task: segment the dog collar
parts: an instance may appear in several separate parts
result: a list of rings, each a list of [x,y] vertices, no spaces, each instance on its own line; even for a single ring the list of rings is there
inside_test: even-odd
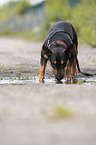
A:
[[[57,44],[59,44],[65,46],[67,49],[67,46],[63,41],[57,40]]]
[[[64,47],[68,48],[66,44],[62,41],[60,40],[56,40],[58,41],[53,41],[52,43],[48,45],[48,48],[51,48],[52,45],[57,44],[63,45]]]
[[[51,44],[50,42],[50,39],[57,33],[62,32],[66,34],[72,44],[73,42],[71,36],[67,33],[63,31],[59,31],[55,32],[55,33],[51,35],[49,39],[46,40],[48,40],[47,47],[50,48],[52,46],[50,45],[56,44],[60,44],[66,47],[67,48],[68,48],[66,44],[62,41],[58,40],[55,42],[54,40]]]

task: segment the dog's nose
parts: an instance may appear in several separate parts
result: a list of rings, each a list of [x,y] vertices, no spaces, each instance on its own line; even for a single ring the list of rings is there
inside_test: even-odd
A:
[[[56,79],[59,81],[64,78],[63,77],[62,75],[58,75],[60,76],[56,76]]]

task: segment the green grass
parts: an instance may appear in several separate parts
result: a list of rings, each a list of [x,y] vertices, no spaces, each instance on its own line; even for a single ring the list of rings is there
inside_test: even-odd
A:
[[[78,83],[80,86],[81,84],[87,82],[85,80],[80,79],[79,78]]]
[[[59,118],[57,119],[62,118],[60,119],[64,118],[68,118],[72,116],[72,112],[69,108],[65,107],[59,105],[58,107],[58,105],[54,107],[54,116],[53,114],[54,118]]]
[[[95,60],[93,57],[92,62],[96,64],[96,58]]]
[[[0,33],[1,38],[3,36],[7,37],[6,36],[10,37],[21,38],[26,39],[28,41],[42,41],[42,37],[40,33],[41,32],[39,32],[35,34],[35,32],[30,32],[30,30],[26,30],[18,32],[13,32],[9,29],[7,29],[1,32]]]
[[[32,27],[28,27],[24,30],[20,32],[12,32],[12,31],[9,25],[4,31],[0,30],[0,36],[5,36],[18,37],[31,41],[43,41],[49,29],[55,22],[60,21],[67,21],[71,23],[74,27],[76,30],[78,37],[79,41],[79,45],[81,43],[87,43],[93,47],[96,47],[96,0],[83,0],[74,7],[70,7],[68,0],[58,0],[60,1],[52,0],[47,0],[46,2],[45,15],[44,20],[42,17],[42,21],[39,27],[41,28],[37,29],[36,29]],[[21,2],[16,4],[11,8],[10,9],[8,5],[3,6],[5,7],[0,8],[0,23],[9,19],[10,21],[14,15],[15,16],[16,16],[19,22],[21,15],[22,17],[22,12],[29,6],[31,6],[29,2],[23,1]],[[24,13],[25,20],[27,15],[25,14]],[[61,12],[62,10],[62,14]]]

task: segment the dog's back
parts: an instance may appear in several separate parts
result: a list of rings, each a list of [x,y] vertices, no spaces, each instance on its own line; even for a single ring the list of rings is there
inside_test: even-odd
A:
[[[53,34],[54,35],[56,33],[61,31],[69,35],[71,39],[73,42],[74,43],[76,44],[76,48],[78,46],[77,35],[75,30],[73,26],[68,22],[62,21],[58,21],[60,22],[55,23],[49,30],[46,36],[44,43],[44,44],[47,48],[48,41],[48,39],[49,41]]]

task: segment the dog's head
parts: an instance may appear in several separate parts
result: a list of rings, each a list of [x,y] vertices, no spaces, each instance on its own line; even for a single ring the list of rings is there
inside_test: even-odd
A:
[[[45,54],[48,58],[51,64],[52,68],[54,72],[55,77],[59,82],[62,78],[63,80],[64,74],[64,70],[66,66],[68,59],[69,53],[71,49],[72,46],[69,47],[71,48],[67,48],[63,46],[62,48],[62,45],[53,45],[53,47],[49,48],[51,47],[47,48],[44,48]]]

